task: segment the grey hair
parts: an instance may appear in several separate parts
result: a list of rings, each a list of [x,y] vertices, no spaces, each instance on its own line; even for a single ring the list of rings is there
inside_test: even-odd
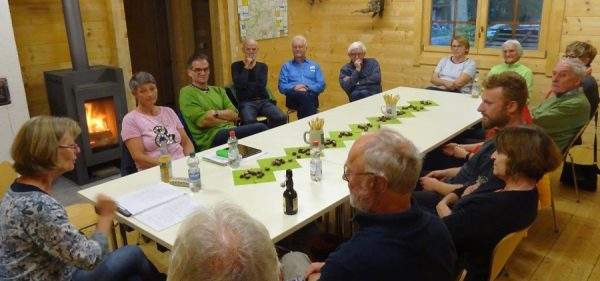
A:
[[[521,43],[517,40],[513,39],[509,39],[502,44],[502,51],[505,46],[510,45],[514,46],[517,50],[517,55],[518,53],[519,58],[522,57],[523,53],[523,49]]]
[[[132,93],[133,92],[137,92],[139,86],[147,83],[151,83],[156,84],[156,81],[153,75],[147,72],[141,71],[136,73],[135,73],[131,78],[129,82],[129,87]]]
[[[350,54],[352,50],[357,49],[363,50],[361,51],[364,53],[366,53],[367,50],[365,45],[360,41],[355,41],[350,44],[348,48],[348,54]]]
[[[301,40],[306,48],[307,46],[307,40],[304,36],[300,35],[295,35],[297,36],[294,36],[291,42],[293,43],[293,42],[297,40]]]
[[[270,281],[277,281],[279,277],[279,264],[274,246],[264,225],[251,217],[238,206],[230,203],[219,203],[212,208],[200,210],[192,214],[183,222],[172,251],[169,267],[168,281],[185,281],[189,280],[220,281],[263,280]]]
[[[564,58],[559,61],[559,64],[564,63],[569,65],[570,66],[571,74],[576,78],[581,81],[587,76],[586,68],[581,61],[581,60],[574,58]]]
[[[384,128],[374,133],[375,138],[364,145],[366,148],[364,152],[366,171],[378,174],[386,178],[392,191],[402,194],[410,193],[416,186],[422,166],[422,158],[418,150],[412,142],[394,130]]]

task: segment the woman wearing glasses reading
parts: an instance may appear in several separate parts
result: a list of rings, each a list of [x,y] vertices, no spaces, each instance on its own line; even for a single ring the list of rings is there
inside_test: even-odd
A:
[[[478,192],[479,184],[459,189],[443,198],[437,206],[437,212],[447,226],[454,241],[458,254],[459,269],[465,268],[467,272],[466,280],[490,280],[491,255],[494,248],[501,239],[508,234],[529,227],[536,217],[538,204],[538,195],[536,184],[544,174],[557,168],[561,162],[561,154],[553,140],[538,127],[521,126],[502,129],[496,133],[495,140],[496,150],[491,157],[494,161],[493,174],[505,181],[505,188],[492,192]]]
[[[463,36],[453,36],[451,43],[451,51],[453,55],[441,58],[434,71],[431,78],[431,83],[434,84],[426,89],[433,90],[463,93],[470,93],[471,89],[471,82],[475,76],[476,72],[476,63],[467,57],[469,50],[469,40]]]
[[[50,194],[54,180],[66,172],[73,170],[80,148],[74,141],[82,131],[75,121],[62,117],[37,116],[27,121],[17,133],[11,149],[11,155],[14,161],[13,167],[20,176],[11,186],[0,203],[0,280],[121,280],[164,280],[165,276],[157,271],[141,250],[134,246],[125,246],[108,254],[108,237],[111,230],[116,204],[112,199],[104,195],[98,195],[96,206],[98,217],[96,231],[90,238],[86,238],[70,223],[65,210]]]

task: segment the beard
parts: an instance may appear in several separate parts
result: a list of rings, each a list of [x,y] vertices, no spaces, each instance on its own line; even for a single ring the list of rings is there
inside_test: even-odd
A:
[[[504,111],[494,118],[492,118],[488,115],[484,116],[484,118],[482,118],[482,127],[485,129],[490,129],[496,127],[502,128],[503,127],[509,122],[510,118],[508,114],[507,115],[505,109],[502,110]]]
[[[362,212],[368,212],[371,208],[373,204],[373,198],[365,184],[367,182],[363,182],[359,191],[358,191],[354,195],[351,191],[350,194],[350,202],[351,206]]]

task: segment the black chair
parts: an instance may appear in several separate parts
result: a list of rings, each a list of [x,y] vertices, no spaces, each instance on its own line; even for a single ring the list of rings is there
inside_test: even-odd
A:
[[[120,143],[121,149],[121,153],[120,168],[121,176],[126,176],[137,172],[138,170],[132,157],[127,147],[122,140]]]
[[[182,113],[181,112],[177,112],[178,117],[180,120],[182,124],[187,135],[191,141],[194,147],[195,152],[199,152],[200,150],[196,144],[190,131],[185,119],[184,118]]]

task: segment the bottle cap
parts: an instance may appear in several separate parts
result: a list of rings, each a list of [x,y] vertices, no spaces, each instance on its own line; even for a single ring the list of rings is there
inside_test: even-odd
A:
[[[229,132],[229,136],[231,137],[235,136],[235,131],[234,130],[230,130]]]
[[[293,173],[291,169],[287,169],[286,172],[286,178],[289,178],[293,176]]]
[[[312,142],[312,146],[319,146],[319,141],[317,140],[313,140]]]

